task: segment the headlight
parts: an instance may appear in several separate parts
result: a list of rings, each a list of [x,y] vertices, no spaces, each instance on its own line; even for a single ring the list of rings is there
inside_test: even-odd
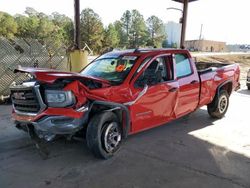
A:
[[[70,91],[49,90],[45,90],[45,95],[46,101],[49,107],[68,107],[74,104],[75,104],[75,98],[72,92]]]

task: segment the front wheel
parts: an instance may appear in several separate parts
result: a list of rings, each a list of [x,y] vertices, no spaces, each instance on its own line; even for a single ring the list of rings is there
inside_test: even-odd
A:
[[[224,90],[223,90],[219,92],[219,96],[212,101],[212,103],[208,104],[207,108],[208,112],[209,115],[213,118],[220,119],[224,116],[227,111],[229,104],[229,97],[228,93]]]
[[[119,149],[121,142],[122,137],[121,128],[117,117],[114,113],[110,112],[103,112],[101,113],[96,115],[91,119],[89,124],[87,128],[86,137],[87,145],[88,147],[93,153],[96,157],[107,159],[113,156],[115,152]]]

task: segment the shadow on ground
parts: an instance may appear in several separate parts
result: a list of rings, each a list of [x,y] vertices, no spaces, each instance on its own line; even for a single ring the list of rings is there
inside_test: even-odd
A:
[[[250,95],[250,90],[246,89],[243,89],[238,91],[236,92],[242,94],[246,95]]]
[[[51,152],[50,158],[46,160],[42,160],[26,134],[15,129],[10,121],[9,106],[0,106],[7,110],[1,110],[0,123],[1,132],[0,135],[0,187],[4,188],[9,187],[13,188],[18,187],[34,188],[39,187],[89,187],[93,188],[98,187],[130,187],[134,188],[161,187],[216,187],[220,188],[227,187],[250,187],[250,159],[241,155],[231,152],[224,148],[209,143],[196,138],[189,134],[190,132],[204,128],[213,125],[215,121],[208,116],[206,111],[201,109],[190,115],[160,127],[129,137],[128,139],[116,156],[108,160],[100,160],[93,157],[83,142],[59,140],[48,147]]]

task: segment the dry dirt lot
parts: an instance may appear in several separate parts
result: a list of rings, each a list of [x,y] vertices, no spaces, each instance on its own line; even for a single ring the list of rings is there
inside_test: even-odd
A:
[[[216,121],[210,118],[207,113],[205,108],[200,109],[190,115],[161,127],[157,128],[129,137],[118,154],[110,160],[101,160],[94,158],[87,148],[84,142],[59,140],[53,143],[48,146],[51,153],[49,159],[45,160],[41,159],[37,151],[26,134],[16,129],[10,119],[11,105],[0,105],[0,188],[18,188],[23,187],[27,188],[58,187],[64,188],[85,187],[93,188],[104,187],[138,188],[167,187],[185,187],[192,188],[197,187],[212,188],[245,188],[250,187],[250,133],[249,120],[250,92],[244,89],[231,96],[230,106],[225,118]]]

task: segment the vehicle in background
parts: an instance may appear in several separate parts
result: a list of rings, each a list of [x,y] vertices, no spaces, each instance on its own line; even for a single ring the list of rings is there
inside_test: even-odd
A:
[[[246,83],[248,90],[250,90],[250,69],[249,69],[247,74],[247,78]]]
[[[112,156],[118,149],[121,143],[129,135],[159,126],[188,114],[205,105],[210,116],[214,118],[222,118],[228,109],[229,97],[233,91],[239,88],[240,71],[238,64],[231,64],[199,62],[195,63],[188,50],[166,49],[137,49],[133,50],[110,52],[100,56],[79,73],[61,72],[54,70],[30,68],[19,68],[14,71],[29,74],[34,77],[20,85],[10,87],[13,106],[13,112],[12,116],[18,129],[26,130],[36,142],[38,146],[41,140],[51,141],[56,135],[62,135],[71,138],[75,136],[84,137],[90,150],[97,156],[106,159]]]

